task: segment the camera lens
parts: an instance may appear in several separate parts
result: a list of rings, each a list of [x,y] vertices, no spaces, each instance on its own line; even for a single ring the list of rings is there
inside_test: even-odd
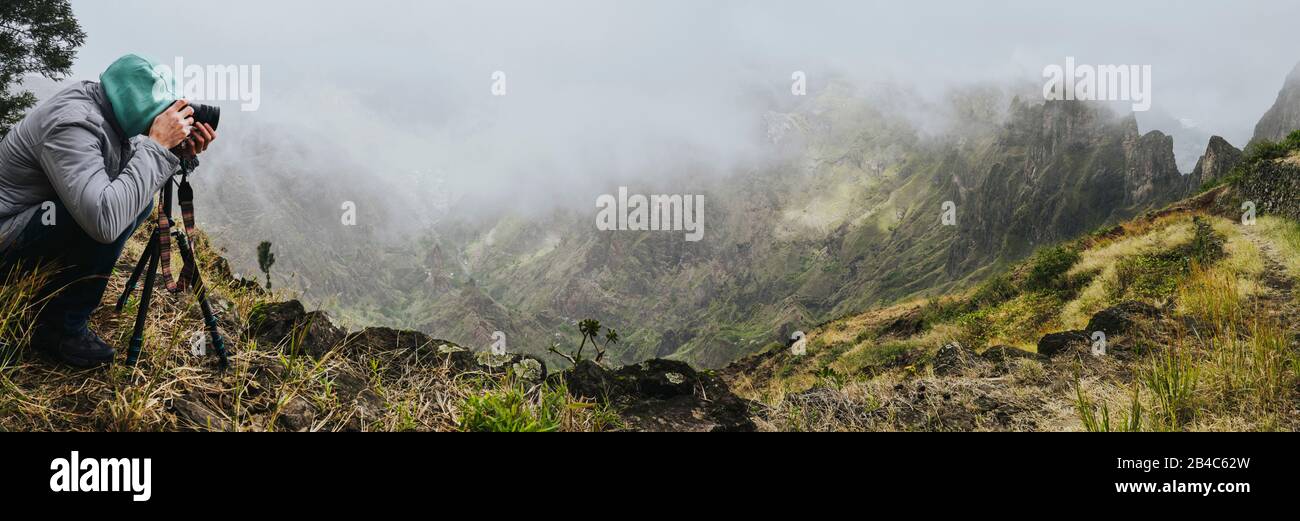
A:
[[[192,116],[196,124],[202,123],[206,123],[216,130],[220,120],[220,108],[216,106],[215,106],[194,103],[190,104],[194,111]]]

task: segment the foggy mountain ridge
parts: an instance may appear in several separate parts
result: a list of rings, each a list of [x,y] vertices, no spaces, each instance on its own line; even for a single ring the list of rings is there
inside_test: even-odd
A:
[[[257,269],[250,244],[271,239],[281,260],[273,275],[330,311],[343,323],[410,327],[475,346],[488,346],[493,331],[505,331],[513,347],[541,355],[552,340],[573,340],[576,320],[592,317],[625,333],[613,356],[621,362],[669,356],[712,368],[762,348],[786,331],[877,305],[968,285],[990,268],[1016,260],[1041,245],[1068,238],[1180,198],[1201,184],[1178,172],[1170,138],[1159,132],[1138,133],[1137,120],[1085,102],[1027,102],[1005,90],[985,87],[954,91],[942,111],[952,115],[944,133],[921,131],[914,115],[903,114],[889,103],[874,103],[849,86],[835,86],[784,112],[769,111],[755,134],[769,140],[772,153],[762,166],[725,173],[684,174],[629,186],[632,193],[698,193],[705,194],[707,235],[700,244],[684,243],[677,233],[596,232],[593,209],[557,201],[553,211],[458,210],[473,204],[476,194],[461,195],[440,211],[418,202],[430,194],[408,186],[345,181],[366,167],[310,150],[311,136],[271,138],[249,128],[240,138],[241,159],[212,158],[202,189],[213,211],[200,210],[210,233],[245,274]],[[961,208],[961,234],[940,227],[940,203],[951,200]],[[336,201],[356,201],[358,226],[341,227]],[[589,191],[614,193],[619,184],[611,180]]]

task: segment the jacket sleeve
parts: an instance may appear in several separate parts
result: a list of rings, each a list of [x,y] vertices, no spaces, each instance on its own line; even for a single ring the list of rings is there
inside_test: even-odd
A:
[[[133,224],[148,205],[159,188],[179,167],[179,159],[151,139],[139,140],[134,153],[121,173],[113,180],[106,171],[106,164],[100,134],[86,121],[70,121],[58,125],[49,131],[39,153],[40,162],[56,193],[76,222],[92,239],[105,244],[112,243]]]

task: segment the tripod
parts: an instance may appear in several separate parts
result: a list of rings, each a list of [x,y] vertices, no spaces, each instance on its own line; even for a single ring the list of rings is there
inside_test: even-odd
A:
[[[122,311],[143,274],[144,282],[132,336],[127,351],[127,365],[136,365],[142,348],[143,335],[160,265],[169,291],[176,293],[189,289],[193,291],[200,306],[205,326],[215,352],[219,358],[219,367],[223,370],[228,367],[228,355],[200,274],[190,239],[194,231],[193,206],[193,190],[187,178],[198,166],[197,158],[182,159],[178,191],[185,230],[172,230],[174,223],[171,218],[174,177],[165,182],[162,191],[162,206],[159,210],[157,225],[116,306],[118,312]],[[172,281],[170,271],[171,240],[174,236],[184,264],[179,280]]]

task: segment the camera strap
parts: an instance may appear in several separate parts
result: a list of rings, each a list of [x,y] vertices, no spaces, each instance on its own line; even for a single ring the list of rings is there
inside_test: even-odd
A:
[[[191,243],[196,242],[194,211],[194,195],[192,187],[188,180],[188,172],[182,176],[178,191],[179,204],[181,208],[182,219],[185,231]],[[183,289],[194,286],[197,280],[198,272],[194,259],[188,259],[182,268],[178,285]]]
[[[185,261],[178,279],[173,279],[171,267],[171,239],[174,223],[171,217],[173,208],[173,199],[172,180],[168,179],[162,190],[162,205],[158,217],[158,236],[161,274],[168,290],[174,294],[191,288],[198,274],[197,267],[189,259]],[[184,227],[186,235],[193,239],[195,231],[193,202],[195,197],[187,175],[182,175],[176,195],[179,199]]]
[[[159,249],[161,274],[168,290],[172,292],[180,291],[172,277],[171,268],[171,217],[173,201],[172,182],[170,178],[163,185],[161,197],[163,202],[158,213],[157,230],[157,237]]]

